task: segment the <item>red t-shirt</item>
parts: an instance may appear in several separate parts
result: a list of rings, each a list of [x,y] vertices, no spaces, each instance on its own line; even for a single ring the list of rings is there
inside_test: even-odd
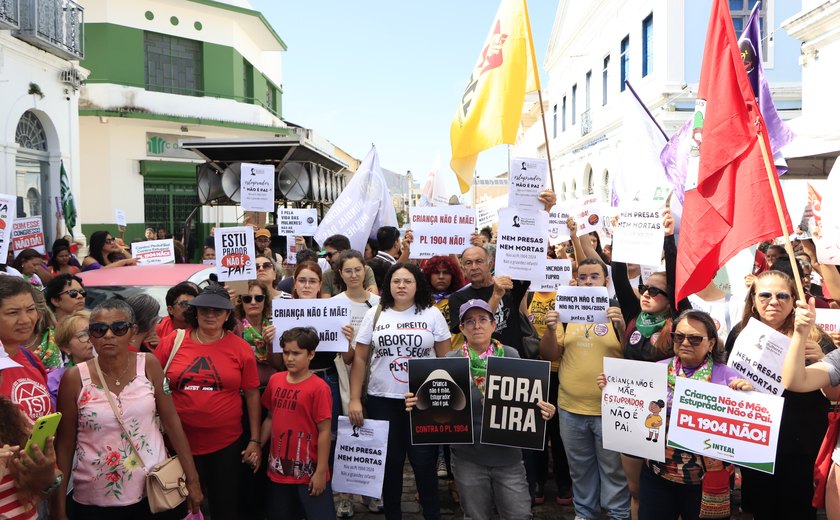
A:
[[[273,374],[262,396],[262,404],[272,413],[272,425],[267,474],[273,482],[284,484],[304,484],[308,483],[317,466],[318,438],[318,423],[331,419],[332,401],[330,388],[321,378],[314,375],[299,383],[290,383],[287,379],[288,371]],[[330,478],[328,469],[327,480]]]
[[[34,355],[24,353],[22,348],[19,348],[17,354],[11,358],[22,366],[18,368],[10,368],[2,371],[0,389],[0,393],[16,404],[31,421],[35,420],[54,411],[47,384],[46,371],[41,361]]]
[[[160,341],[165,338],[170,334],[176,330],[173,324],[173,322],[170,316],[165,316],[155,327],[156,334]]]
[[[258,388],[259,382],[255,358],[249,344],[233,334],[227,333],[218,342],[202,344],[192,340],[188,331],[167,372],[173,399],[193,454],[200,455],[215,452],[232,444],[242,433],[242,400],[239,391]],[[164,367],[174,344],[176,334],[164,338],[153,354]]]

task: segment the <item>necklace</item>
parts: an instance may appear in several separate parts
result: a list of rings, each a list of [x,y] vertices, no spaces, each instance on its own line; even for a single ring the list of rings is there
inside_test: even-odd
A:
[[[224,337],[225,333],[224,329],[221,334],[218,338],[208,341],[206,341],[202,339],[198,329],[194,329],[195,334],[195,338],[197,339],[199,343],[203,344],[212,343],[218,341]]]
[[[102,370],[103,374],[108,375],[108,376],[113,378],[116,386],[118,387],[122,385],[121,384],[120,379],[121,379],[125,376],[129,369],[131,365],[130,361],[130,357],[128,361],[127,361],[125,369],[123,371],[119,376],[120,377],[115,377]]]

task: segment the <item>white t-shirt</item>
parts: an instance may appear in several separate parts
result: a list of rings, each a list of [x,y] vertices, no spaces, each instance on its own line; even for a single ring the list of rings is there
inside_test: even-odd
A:
[[[354,330],[354,335],[358,335],[359,328],[366,313],[372,308],[377,308],[381,297],[368,292],[369,299],[365,302],[356,302],[348,298],[345,292],[343,292],[331,298],[336,299],[340,299],[347,302],[348,307],[350,310],[350,323]],[[351,344],[355,347],[355,337]]]
[[[434,347],[436,342],[452,339],[447,322],[439,310],[433,306],[417,313],[414,305],[408,309],[399,313],[391,309],[382,310],[373,331],[373,320],[376,313],[376,307],[369,309],[362,320],[356,339],[357,343],[369,345],[373,350],[368,388],[368,395],[398,399],[404,399],[404,395],[408,390],[408,358],[436,358]]]
[[[720,299],[711,301],[704,300],[695,294],[688,295],[688,299],[691,304],[693,309],[701,310],[709,314],[713,319],[717,327],[717,330],[722,342],[726,342],[730,330],[741,321],[742,317],[739,312],[743,305],[743,300],[740,301],[740,306],[738,299],[730,295]]]

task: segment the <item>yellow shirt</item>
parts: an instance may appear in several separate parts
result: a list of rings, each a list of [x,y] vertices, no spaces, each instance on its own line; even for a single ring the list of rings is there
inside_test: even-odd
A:
[[[545,317],[547,312],[555,309],[555,304],[556,292],[535,292],[531,302],[528,308],[528,317],[540,337],[544,335],[547,329],[545,323]],[[553,361],[551,364],[551,372],[556,372],[559,367],[559,361]]]
[[[596,383],[596,379],[603,371],[603,359],[608,357],[613,358],[623,358],[621,344],[615,333],[612,323],[602,324],[586,324],[572,323],[567,325],[564,335],[562,324],[557,327],[558,342],[563,341],[565,349],[560,362],[559,376],[558,407],[568,412],[582,415],[601,416],[601,392]]]

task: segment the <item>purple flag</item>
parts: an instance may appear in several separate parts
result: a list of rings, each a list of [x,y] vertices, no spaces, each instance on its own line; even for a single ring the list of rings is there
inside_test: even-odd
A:
[[[683,125],[666,144],[659,156],[665,170],[666,177],[673,187],[673,196],[677,198],[681,204],[684,202],[684,189],[686,178],[688,161],[690,150],[693,119],[689,119]]]
[[[793,133],[779,115],[773,103],[770,88],[763,70],[762,59],[762,52],[759,13],[761,2],[757,2],[752,11],[749,19],[739,39],[740,53],[766,125],[771,148],[779,176],[787,172],[787,166],[780,149],[790,142],[794,137]]]

